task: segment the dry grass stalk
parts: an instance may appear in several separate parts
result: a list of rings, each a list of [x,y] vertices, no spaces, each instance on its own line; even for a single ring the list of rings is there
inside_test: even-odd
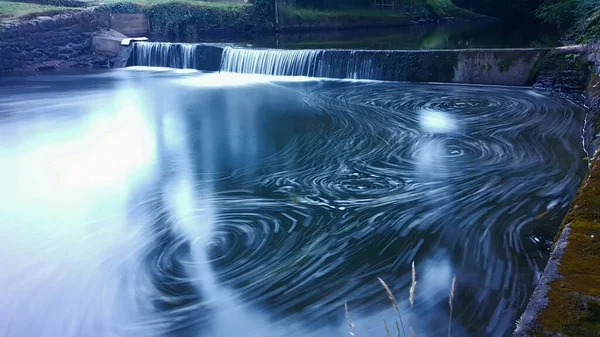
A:
[[[351,319],[350,316],[347,302],[345,302],[345,313],[347,322],[349,326],[350,331],[349,332],[350,336],[356,337],[355,325]]]
[[[453,276],[452,283],[450,293],[449,301],[450,313],[449,318],[448,333],[448,337],[450,337],[451,333],[451,328],[453,309],[453,304],[455,292],[456,279],[456,275]]]
[[[406,336],[403,324],[401,315],[398,307],[398,303],[395,297],[386,283],[382,279],[378,277],[379,282],[381,283],[384,288],[386,292],[388,297],[392,303],[393,306],[399,318],[399,325],[397,321],[396,323],[398,336],[405,336]],[[402,331],[402,335],[400,333],[400,331]],[[401,330],[400,328],[401,325]]]
[[[386,331],[387,337],[391,337],[391,335],[389,329],[387,325],[387,323],[384,319],[383,321],[384,325]]]
[[[415,264],[413,260],[412,265],[412,281],[410,289],[409,301],[410,301],[411,308],[413,308],[417,281],[416,280],[416,275]]]

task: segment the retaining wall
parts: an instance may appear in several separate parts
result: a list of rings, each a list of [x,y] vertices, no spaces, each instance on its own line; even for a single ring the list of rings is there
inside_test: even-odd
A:
[[[570,79],[581,75],[573,76],[574,72],[581,72],[575,68],[585,68],[592,70],[586,91],[586,105],[588,109],[584,131],[584,144],[589,157],[590,169],[577,195],[573,201],[559,233],[549,262],[543,273],[526,309],[517,325],[514,337],[553,337],[576,336],[589,337],[600,336],[600,258],[600,160],[598,148],[600,137],[600,45],[589,46],[587,50],[561,50],[568,53],[566,58],[559,57],[557,62],[556,55],[549,55],[551,65],[549,73],[542,71],[541,83],[553,88],[561,88],[566,81],[555,78],[556,74],[564,73]]]
[[[68,14],[57,15],[52,17],[42,17],[32,20],[9,24],[0,25],[0,72],[20,70],[26,71],[91,65],[102,66],[109,66],[110,57],[93,54],[92,38],[94,34],[109,27],[109,14],[105,11],[94,9]]]

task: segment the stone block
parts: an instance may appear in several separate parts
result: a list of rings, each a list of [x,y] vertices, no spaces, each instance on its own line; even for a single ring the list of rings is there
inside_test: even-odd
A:
[[[92,41],[92,45],[93,51],[97,54],[102,55],[113,56],[117,56],[121,48],[121,41],[126,38],[126,36],[112,29],[104,31],[93,36]]]
[[[46,16],[42,16],[37,18],[38,22],[39,20],[39,27],[42,29],[47,30],[55,27],[56,25],[56,21],[51,17]]]

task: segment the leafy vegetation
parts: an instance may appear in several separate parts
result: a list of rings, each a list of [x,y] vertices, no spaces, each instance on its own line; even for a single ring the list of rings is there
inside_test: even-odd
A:
[[[522,20],[534,20],[534,11],[540,6],[544,0],[453,0],[454,4],[460,7],[474,11],[474,12],[512,21],[517,19]]]
[[[546,22],[554,24],[569,29],[569,37],[580,42],[585,42],[600,39],[600,1],[596,0],[548,0],[540,6],[536,12],[537,17]]]

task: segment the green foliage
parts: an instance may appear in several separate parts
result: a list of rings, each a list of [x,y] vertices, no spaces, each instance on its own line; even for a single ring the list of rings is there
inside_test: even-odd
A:
[[[556,24],[570,29],[569,37],[577,40],[583,42],[600,39],[600,1],[596,0],[547,0],[536,12],[537,17],[547,22]]]
[[[565,0],[561,1],[551,0],[543,3],[535,12],[537,17],[545,22],[555,24],[561,26],[571,24],[574,19],[576,5],[574,0]]]
[[[251,8],[249,9],[249,13],[250,17],[257,18],[264,18],[265,22],[265,28],[270,28],[274,26],[275,22],[275,4],[274,0],[253,0]]]
[[[426,0],[426,4],[429,9],[437,16],[441,17],[445,16],[449,16],[452,9],[452,8],[456,6],[449,0]]]
[[[473,10],[474,12],[483,14],[508,20],[533,20],[534,16],[533,13],[544,0],[453,0],[454,4],[462,8]]]

